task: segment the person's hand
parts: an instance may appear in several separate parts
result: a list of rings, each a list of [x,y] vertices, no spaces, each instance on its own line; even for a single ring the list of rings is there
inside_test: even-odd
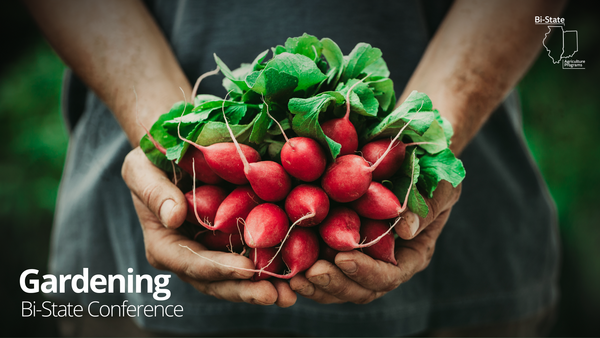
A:
[[[238,254],[210,251],[199,243],[181,235],[177,229],[184,221],[188,210],[184,195],[168,178],[164,172],[154,166],[146,157],[141,149],[137,147],[127,155],[122,168],[122,176],[132,193],[133,200],[143,232],[147,259],[152,266],[158,269],[171,271],[203,293],[228,301],[265,305],[276,304],[281,307],[289,307],[295,303],[296,295],[285,281],[278,280],[253,282],[247,279],[252,278],[253,272],[228,268],[199,257],[181,246],[186,246],[203,256],[224,265],[253,269],[254,265],[251,260]]]
[[[426,199],[430,214],[424,219],[411,212],[405,212],[402,219],[394,229],[400,238],[395,241],[395,257],[398,264],[394,265],[374,259],[357,250],[338,253],[335,259],[335,265],[325,260],[319,260],[302,275],[297,275],[290,281],[290,285],[293,290],[305,297],[321,303],[339,303],[350,302],[360,304],[368,303],[382,296],[407,281],[415,274],[425,269],[428,265],[433,254],[436,241],[450,214],[452,206],[457,202],[462,187],[453,188],[447,181],[441,181],[432,199]]]

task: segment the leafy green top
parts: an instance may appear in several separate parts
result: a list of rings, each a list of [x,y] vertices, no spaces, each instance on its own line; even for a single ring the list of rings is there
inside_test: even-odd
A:
[[[403,166],[393,178],[385,182],[403,202],[412,175],[415,182],[409,196],[409,209],[425,218],[428,212],[423,196],[431,197],[439,182],[444,179],[456,187],[465,176],[464,166],[449,149],[452,127],[433,107],[427,95],[415,91],[395,109],[396,99],[388,69],[380,50],[365,43],[359,43],[348,55],[344,55],[336,43],[328,38],[319,39],[306,33],[299,37],[288,38],[283,46],[279,45],[271,49],[273,56],[267,61],[268,50],[259,54],[251,64],[243,64],[233,71],[215,54],[215,61],[224,76],[223,86],[229,93],[229,100],[203,94],[196,96],[193,103],[178,102],[151,127],[150,133],[167,151],[165,156],[159,152],[145,135],[140,144],[151,161],[165,171],[173,171],[172,161],[178,162],[183,156],[188,146],[178,135],[203,146],[231,140],[224,122],[223,111],[238,141],[255,147],[262,156],[269,156],[276,160],[285,141],[279,129],[269,118],[266,110],[268,105],[269,113],[280,122],[289,137],[295,135],[314,138],[325,148],[333,159],[339,155],[341,146],[322,132],[321,123],[345,113],[346,99],[349,89],[359,81],[350,94],[351,119],[359,134],[360,142],[364,143],[374,139],[394,136],[403,126],[409,124],[400,138],[405,142],[424,143],[408,148]]]

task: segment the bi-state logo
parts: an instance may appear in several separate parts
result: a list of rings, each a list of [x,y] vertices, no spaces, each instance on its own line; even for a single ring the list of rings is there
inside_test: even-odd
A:
[[[578,38],[578,30],[565,30],[565,18],[544,16],[535,16],[535,25],[547,25],[548,29],[542,41],[542,43],[548,56],[551,60],[553,64],[561,64],[563,69],[585,69],[585,60],[577,60],[572,57],[579,51]],[[558,39],[560,43],[551,45],[549,42],[551,36],[555,36],[554,39]]]

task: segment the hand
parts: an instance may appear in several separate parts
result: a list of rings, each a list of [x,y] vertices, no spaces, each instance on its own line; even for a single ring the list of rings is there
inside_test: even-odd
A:
[[[158,269],[171,271],[203,293],[228,301],[265,305],[276,304],[281,307],[289,307],[295,303],[296,295],[286,282],[278,280],[253,282],[247,279],[252,278],[253,272],[224,267],[204,259],[181,247],[187,246],[199,254],[212,260],[226,265],[249,269],[254,269],[252,260],[238,254],[210,251],[200,244],[180,234],[177,229],[184,221],[187,213],[187,205],[184,195],[168,178],[164,172],[154,166],[146,157],[141,149],[138,147],[129,153],[124,162],[121,174],[130,189],[143,232],[147,259],[152,266]]]
[[[395,256],[398,264],[396,265],[373,259],[357,250],[337,254],[335,264],[322,260],[318,261],[302,275],[295,276],[290,282],[291,289],[303,296],[325,304],[350,302],[360,304],[368,303],[382,296],[407,281],[415,274],[425,269],[428,265],[433,254],[436,241],[450,214],[452,206],[457,202],[460,195],[461,187],[453,188],[447,181],[441,181],[432,199],[426,199],[429,210],[428,216],[424,219],[409,211],[404,213],[402,219],[395,228],[396,233],[401,237],[395,241]]]

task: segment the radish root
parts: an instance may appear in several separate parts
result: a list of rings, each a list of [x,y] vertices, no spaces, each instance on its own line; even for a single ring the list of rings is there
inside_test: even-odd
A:
[[[268,267],[274,260],[282,249],[283,246],[285,242],[286,241],[295,225],[299,224],[302,221],[309,218],[316,216],[316,214],[314,211],[305,215],[292,224],[288,230],[277,251],[275,254],[263,268],[261,268],[261,271]]]

